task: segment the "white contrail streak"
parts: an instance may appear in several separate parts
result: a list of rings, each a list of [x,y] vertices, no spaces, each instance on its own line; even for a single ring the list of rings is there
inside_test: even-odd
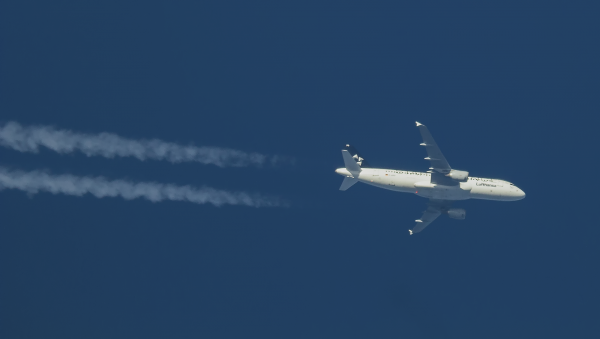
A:
[[[217,206],[228,205],[242,205],[256,207],[268,207],[287,206],[286,203],[276,198],[270,198],[242,192],[232,192],[214,189],[208,187],[196,188],[188,186],[181,186],[151,182],[141,182],[137,183],[121,180],[108,180],[102,177],[80,177],[72,175],[52,175],[46,172],[40,171],[27,172],[12,170],[0,167],[0,190],[7,189],[16,189],[24,191],[30,194],[45,192],[78,196],[82,196],[88,193],[98,198],[109,197],[121,197],[127,200],[139,198],[157,202],[165,200],[190,202],[198,204],[211,204]]]
[[[260,166],[267,164],[274,164],[285,159],[275,156],[268,156],[257,153],[249,153],[229,148],[188,146],[181,145],[156,139],[146,140],[132,140],[111,133],[89,134],[78,133],[49,126],[23,126],[15,122],[9,122],[0,127],[0,145],[17,151],[38,153],[41,146],[60,153],[71,153],[77,151],[81,152],[88,156],[101,156],[109,158],[118,157],[134,157],[140,160],[166,160],[174,163],[185,162],[196,162],[224,167]]]

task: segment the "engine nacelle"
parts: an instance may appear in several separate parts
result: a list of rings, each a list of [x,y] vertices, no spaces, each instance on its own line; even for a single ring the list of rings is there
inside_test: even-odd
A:
[[[469,172],[465,171],[455,170],[451,170],[450,173],[446,174],[446,176],[451,178],[460,182],[465,182],[468,180]]]
[[[460,220],[464,220],[466,216],[466,212],[464,209],[456,208],[452,208],[447,211],[448,216],[451,218]]]

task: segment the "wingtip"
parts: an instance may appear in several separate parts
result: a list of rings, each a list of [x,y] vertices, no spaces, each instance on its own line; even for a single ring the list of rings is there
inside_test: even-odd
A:
[[[409,231],[409,235],[413,235],[413,231],[411,230],[407,230]]]
[[[417,121],[416,120],[416,125],[417,127],[423,125]]]

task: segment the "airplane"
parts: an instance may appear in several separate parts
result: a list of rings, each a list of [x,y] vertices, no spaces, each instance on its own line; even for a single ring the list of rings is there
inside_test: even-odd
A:
[[[358,182],[362,182],[377,187],[399,192],[412,193],[429,199],[426,210],[420,219],[415,220],[416,224],[409,232],[410,236],[420,232],[442,214],[446,214],[451,218],[461,220],[466,218],[466,211],[461,208],[451,208],[452,203],[457,200],[478,199],[501,201],[515,201],[525,198],[525,193],[515,185],[507,181],[496,179],[482,178],[469,176],[469,172],[460,170],[452,169],[426,126],[416,121],[423,140],[420,145],[426,148],[427,156],[425,160],[431,161],[428,172],[418,172],[402,170],[373,168],[360,156],[355,148],[349,145],[342,152],[345,168],[339,168],[334,171],[344,177],[340,190],[345,191]]]

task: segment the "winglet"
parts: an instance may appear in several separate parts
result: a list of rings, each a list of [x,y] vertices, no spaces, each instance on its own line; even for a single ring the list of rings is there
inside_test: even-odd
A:
[[[416,125],[417,127],[423,125],[417,121],[416,120]]]
[[[409,230],[409,235],[413,235],[413,231],[411,230]]]

